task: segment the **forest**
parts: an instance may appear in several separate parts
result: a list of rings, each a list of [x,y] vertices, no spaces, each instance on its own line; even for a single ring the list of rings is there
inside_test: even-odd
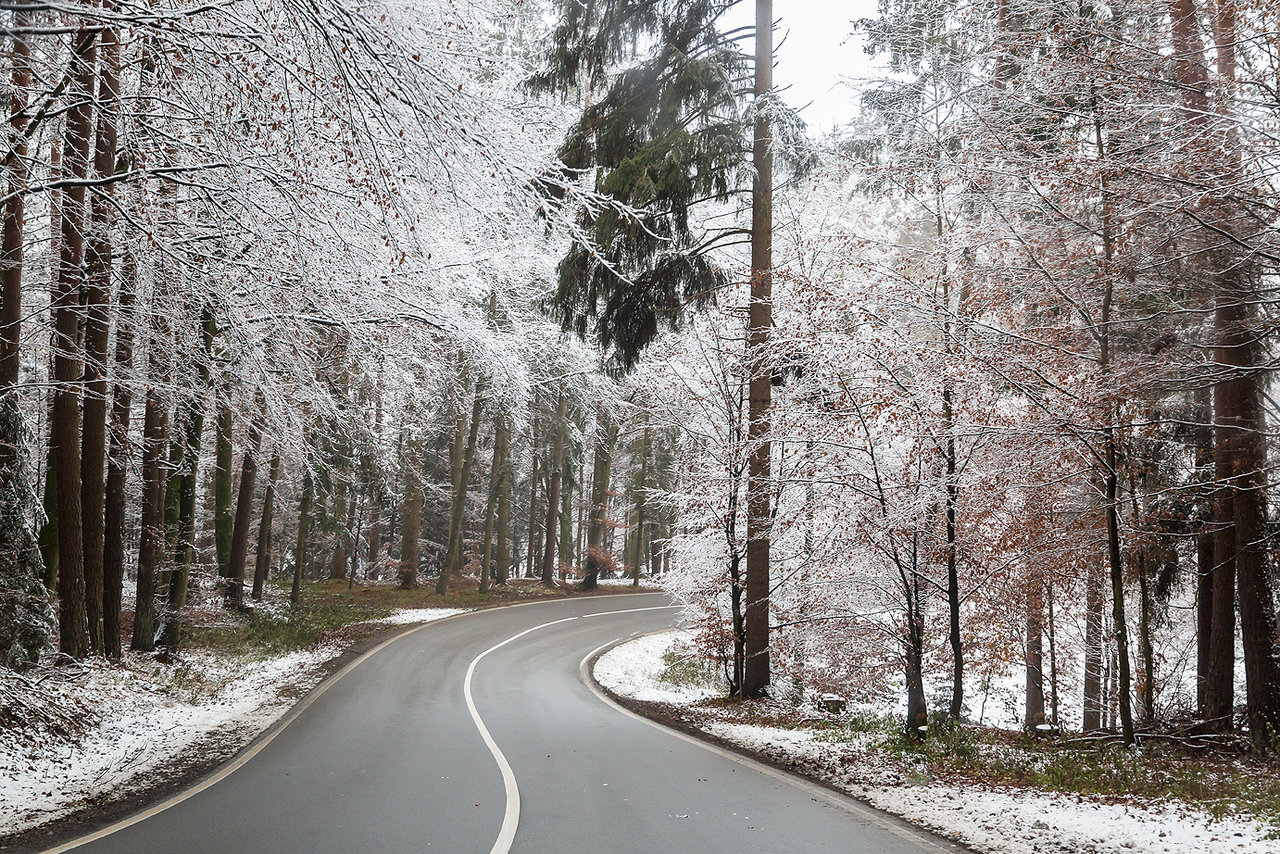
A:
[[[623,578],[672,593],[725,698],[888,704],[908,739],[926,739],[937,721],[980,723],[1003,701],[1032,735],[1098,734],[1126,744],[1167,737],[1274,757],[1280,737],[1280,508],[1268,484],[1280,458],[1274,385],[1280,204],[1280,9],[1272,0],[882,0],[862,18],[832,7],[830,24],[861,40],[875,73],[866,79],[831,70],[856,119],[830,129],[813,128],[773,75],[790,4],[728,0],[54,0],[1,0],[6,121],[0,342],[0,673],[8,678],[75,663],[181,659],[194,607],[210,603],[242,622],[273,597],[299,605],[317,583],[421,589],[441,602],[534,583],[574,595]]]

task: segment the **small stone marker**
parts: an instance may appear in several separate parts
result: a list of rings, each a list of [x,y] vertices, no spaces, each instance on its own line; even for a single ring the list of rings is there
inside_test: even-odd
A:
[[[845,711],[847,707],[847,703],[845,699],[837,695],[831,694],[824,694],[820,700],[820,704],[825,711],[833,714]]]

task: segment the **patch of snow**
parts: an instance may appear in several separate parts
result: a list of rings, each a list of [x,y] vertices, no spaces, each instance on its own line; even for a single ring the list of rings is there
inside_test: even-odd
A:
[[[1217,819],[1192,805],[1174,801],[1145,805],[1108,803],[1082,796],[1023,788],[925,781],[909,764],[874,750],[879,733],[850,734],[835,742],[823,737],[822,731],[755,725],[717,720],[714,710],[685,708],[685,716],[708,733],[758,753],[768,755],[823,778],[870,804],[981,851],[996,854],[1229,854],[1276,854],[1280,843],[1267,837],[1267,826],[1244,815]],[[618,694],[643,701],[691,706],[719,691],[674,691],[660,683],[664,653],[682,640],[682,632],[674,631],[625,643],[598,659],[595,678]]]
[[[596,679],[601,685],[616,693],[646,702],[689,703],[720,695],[724,692],[715,685],[695,686],[676,686],[661,681],[661,677],[666,668],[663,662],[663,655],[689,637],[686,632],[672,631],[643,637],[616,647],[597,659],[593,672]]]
[[[408,609],[398,609],[388,616],[374,621],[391,625],[405,625],[431,622],[458,614],[465,613],[472,609],[460,608],[410,608]]]

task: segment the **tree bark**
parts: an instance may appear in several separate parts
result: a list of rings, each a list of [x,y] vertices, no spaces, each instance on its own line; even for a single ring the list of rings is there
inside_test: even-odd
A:
[[[632,586],[638,586],[644,554],[646,515],[646,498],[651,454],[650,427],[646,424],[641,440],[639,477],[633,489],[635,521],[632,546],[631,565]]]
[[[773,155],[768,110],[758,109],[754,128],[751,255],[751,285],[748,340],[750,369],[748,435],[750,450],[747,491],[747,557],[745,622],[746,658],[742,693],[747,699],[767,695],[771,679],[769,634],[770,554],[772,492],[770,422],[772,369],[769,343],[772,325],[772,231]],[[772,0],[756,0],[755,99],[760,107],[773,91],[773,23]]]
[[[216,559],[219,574],[224,578],[232,577],[231,558],[234,517],[232,511],[232,474],[233,458],[232,435],[234,423],[229,397],[231,392],[226,383],[222,382],[217,395],[217,411],[215,425],[215,455],[213,520],[214,524]],[[242,592],[237,597],[242,604],[243,598]]]
[[[416,440],[411,440],[408,445],[404,468],[405,472],[405,485],[402,514],[402,543],[400,553],[401,562],[399,586],[403,589],[416,589],[418,585],[419,543],[423,497],[422,487],[421,458]]]
[[[56,297],[52,306],[55,329],[54,379],[57,385],[54,394],[54,414],[51,439],[55,448],[59,525],[58,538],[59,560],[59,650],[77,659],[83,658],[89,648],[85,588],[81,494],[80,406],[79,382],[81,378],[77,344],[80,300],[83,276],[85,216],[85,192],[92,127],[92,105],[97,32],[82,28],[77,33],[72,58],[75,70],[66,119],[63,167],[65,175],[75,183],[65,190],[63,202],[61,248]]]
[[[187,602],[190,573],[196,555],[195,532],[196,494],[199,456],[205,416],[204,396],[209,392],[213,343],[216,332],[216,318],[212,304],[205,302],[201,309],[201,350],[197,364],[197,383],[182,407],[184,413],[181,458],[181,474],[178,484],[177,516],[174,561],[162,623],[162,643],[168,656],[174,655],[181,646],[181,614]]]
[[[228,580],[228,604],[236,610],[244,607],[244,580],[255,483],[257,471],[257,457],[261,443],[261,431],[257,424],[251,421],[249,426],[248,447],[244,454],[230,548]]]
[[[537,553],[536,540],[536,533],[538,529],[538,522],[537,501],[539,478],[538,432],[539,420],[535,413],[532,423],[531,434],[531,464],[530,487],[527,548],[526,555],[526,577],[532,578],[534,574],[534,567]],[[536,393],[532,405],[536,412],[537,400]]]
[[[28,178],[26,163],[28,148],[25,135],[29,122],[26,110],[31,77],[30,46],[25,35],[14,35],[11,55],[10,136],[13,155],[7,165],[7,181],[8,199],[4,207],[3,233],[2,278],[0,288],[0,394],[6,394],[17,385],[20,374],[20,357],[22,313],[22,285],[24,254],[25,215],[24,202]],[[14,13],[14,28],[24,28],[33,18],[31,10],[22,9]]]
[[[555,584],[554,573],[557,554],[556,547],[560,501],[561,483],[566,425],[567,397],[561,392],[557,409],[552,461],[549,471],[544,549],[543,553],[541,583],[545,586],[551,587]]]
[[[478,428],[483,405],[484,383],[477,381],[465,446],[460,448],[461,458],[456,470],[450,517],[450,536],[447,553],[435,588],[437,595],[444,596],[450,574],[461,571],[463,530],[470,475],[478,439]],[[462,431],[460,429],[455,438],[461,440]],[[458,423],[459,428],[464,424],[461,418]]]
[[[87,246],[85,251],[84,394],[83,408],[81,502],[86,604],[90,647],[97,652],[104,651],[102,616],[104,588],[104,528],[108,385],[107,370],[112,256],[113,184],[108,179],[115,174],[117,129],[119,107],[118,82],[120,50],[115,27],[105,26],[99,35],[98,114],[94,167],[96,177],[105,181],[91,196]],[[115,3],[108,2],[103,8],[110,12]]]
[[[122,653],[121,606],[125,556],[124,539],[126,500],[126,481],[130,458],[129,433],[132,403],[132,389],[127,379],[133,363],[134,313],[138,272],[135,257],[130,251],[123,255],[115,351],[116,380],[114,385],[105,489],[103,581],[103,628],[105,652],[109,658],[118,659]]]
[[[1085,638],[1083,691],[1083,731],[1087,733],[1103,729],[1103,688],[1102,684],[1103,662],[1103,606],[1101,565],[1091,561],[1086,571]]]
[[[510,561],[512,470],[510,447],[510,429],[505,416],[499,419],[495,440],[502,448],[502,470],[499,483],[497,518],[496,576],[498,584],[503,585],[507,584]]]
[[[593,448],[592,479],[590,509],[582,580],[577,588],[583,592],[596,589],[604,555],[603,542],[607,522],[608,498],[612,465],[612,458],[618,435],[618,423],[602,407],[598,414],[598,434]]]
[[[272,556],[272,534],[274,499],[281,464],[279,452],[277,450],[271,458],[269,478],[263,502],[262,513],[259,526],[252,591],[252,599],[259,602],[262,598]]]
[[[341,580],[347,577],[347,559],[349,551],[350,531],[349,510],[354,508],[355,502],[348,498],[349,486],[343,478],[337,483],[333,517],[340,527],[337,533],[329,563],[328,580]]]
[[[1035,733],[1040,725],[1045,723],[1044,673],[1043,658],[1043,625],[1042,621],[1043,607],[1042,584],[1038,577],[1032,577],[1027,584],[1026,641],[1025,683],[1026,693],[1024,727],[1028,732]]]
[[[299,505],[297,531],[294,554],[294,569],[290,597],[291,607],[298,608],[301,603],[301,586],[303,574],[308,555],[309,521],[310,511],[314,498],[314,483],[310,470],[305,471]]]

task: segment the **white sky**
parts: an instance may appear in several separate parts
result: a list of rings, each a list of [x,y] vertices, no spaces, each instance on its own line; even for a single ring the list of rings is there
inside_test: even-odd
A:
[[[852,20],[876,16],[876,0],[774,0],[773,11],[778,22],[775,82],[787,104],[803,109],[802,115],[814,133],[820,134],[830,130],[833,124],[849,121],[856,112],[857,92],[843,81],[869,76],[874,62],[863,52],[861,36],[851,35]],[[726,27],[747,26],[754,22],[754,2],[742,2],[730,12],[726,22]]]

